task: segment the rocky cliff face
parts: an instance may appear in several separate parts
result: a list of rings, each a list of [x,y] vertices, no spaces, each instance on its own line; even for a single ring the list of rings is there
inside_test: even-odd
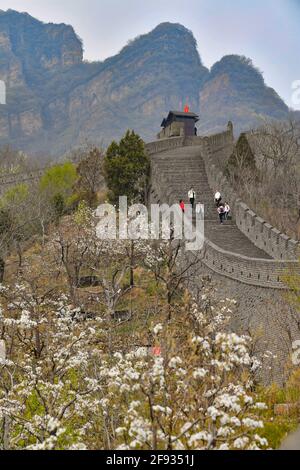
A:
[[[201,122],[199,128],[203,132],[207,131],[212,132],[222,130],[229,119],[234,123],[236,131],[248,130],[251,126],[257,126],[261,122],[262,118],[275,119],[285,119],[289,113],[289,109],[283,101],[273,89],[266,86],[261,72],[254,67],[251,60],[241,56],[233,55],[229,55],[224,57],[213,66],[207,79],[204,85],[200,91],[200,106]]]
[[[280,118],[287,115],[287,108],[274,91],[266,87],[260,74],[244,59],[235,56],[224,58],[209,71],[202,64],[193,35],[190,31],[178,24],[163,23],[151,32],[132,41],[117,55],[101,63],[84,63],[82,45],[71,26],[42,23],[28,15],[10,10],[6,12],[0,11],[0,80],[5,80],[7,87],[7,106],[0,105],[0,144],[10,143],[30,153],[45,155],[57,155],[62,154],[86,139],[107,143],[123,134],[127,128],[133,128],[146,140],[154,139],[163,116],[171,109],[181,109],[185,103],[201,115],[200,129],[206,132],[215,130],[224,126],[230,118],[241,128],[248,128],[260,114]]]
[[[25,13],[21,14],[12,10],[6,12],[0,11],[0,79],[5,82],[7,91],[7,106],[0,106],[0,143],[11,143],[17,147],[34,152],[45,148],[44,144],[48,131],[44,115],[46,102],[51,96],[51,91],[48,86],[53,78],[81,64],[83,59],[83,51],[81,42],[71,26],[50,24],[44,24]]]
[[[0,71],[2,79],[6,79],[8,87],[24,85],[31,87],[47,71],[56,69],[58,71],[62,68],[69,67],[82,62],[83,56],[83,51],[81,41],[76,35],[72,27],[62,24],[58,25],[54,24],[44,24],[25,13],[19,13],[9,9],[7,12],[0,11]]]

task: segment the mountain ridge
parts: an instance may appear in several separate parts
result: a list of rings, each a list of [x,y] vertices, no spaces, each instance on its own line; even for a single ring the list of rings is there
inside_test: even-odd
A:
[[[169,109],[182,109],[185,103],[200,114],[199,132],[212,132],[222,127],[231,119],[239,131],[254,123],[253,114],[282,119],[289,114],[288,108],[275,91],[266,86],[262,76],[248,59],[237,56],[226,56],[208,70],[202,62],[193,33],[179,23],[163,22],[148,33],[138,36],[122,48],[119,53],[100,62],[84,62],[83,57],[83,44],[71,25],[41,22],[27,14],[9,10],[5,12],[0,11],[0,78],[8,84],[7,105],[0,107],[0,145],[13,142],[15,146],[33,154],[57,156],[66,152],[86,139],[97,143],[102,142],[106,144],[122,135],[127,128],[134,128],[146,140],[153,140],[158,130],[161,119]],[[239,80],[238,74],[247,76],[253,96],[243,89],[244,78]],[[265,107],[260,103],[262,96],[265,101]]]

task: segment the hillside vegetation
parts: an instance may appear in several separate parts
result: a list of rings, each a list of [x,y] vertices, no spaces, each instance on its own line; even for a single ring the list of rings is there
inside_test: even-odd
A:
[[[139,204],[126,220],[131,238],[107,238],[108,229],[106,215],[101,218],[97,206],[109,196],[114,203],[125,192],[130,202],[142,202],[149,169],[143,142],[137,134],[128,131],[119,142],[112,142],[105,155],[101,148],[91,147],[73,155],[75,161],[64,161],[45,170],[39,180],[10,187],[0,198],[0,450],[77,450],[81,449],[132,450],[251,450],[277,448],[285,436],[295,428],[299,419],[299,370],[290,363],[286,364],[288,378],[281,389],[274,385],[264,387],[258,382],[268,359],[277,359],[267,350],[259,357],[253,352],[256,339],[231,331],[230,320],[237,307],[237,300],[218,297],[214,281],[200,274],[201,252],[187,258],[184,240],[145,240]],[[300,302],[297,289],[289,302]],[[195,278],[198,284],[192,296],[190,287]],[[289,284],[298,283],[298,278],[290,275]],[[289,413],[275,412],[278,404]],[[104,205],[105,212],[115,209]],[[108,188],[103,185],[104,175]],[[115,210],[116,223],[119,217]]]

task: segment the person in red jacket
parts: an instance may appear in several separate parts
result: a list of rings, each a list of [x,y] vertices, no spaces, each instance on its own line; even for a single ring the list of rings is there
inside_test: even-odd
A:
[[[181,199],[179,204],[181,209],[184,214],[185,211],[185,205],[183,199],[182,201]]]

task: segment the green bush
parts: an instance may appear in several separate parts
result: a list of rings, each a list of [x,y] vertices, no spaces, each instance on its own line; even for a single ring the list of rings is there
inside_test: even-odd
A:
[[[127,196],[130,203],[137,202],[144,202],[145,198],[150,166],[149,160],[146,154],[143,140],[133,131],[128,131],[121,140],[119,144],[113,141],[107,151],[104,162],[105,179],[109,190],[109,198],[112,203],[117,203],[119,196]]]
[[[73,203],[76,196],[74,193],[74,188],[77,178],[77,174],[75,165],[69,161],[63,164],[53,166],[45,172],[40,181],[40,191],[48,198],[52,205],[56,215],[62,215],[65,209],[69,208]]]

